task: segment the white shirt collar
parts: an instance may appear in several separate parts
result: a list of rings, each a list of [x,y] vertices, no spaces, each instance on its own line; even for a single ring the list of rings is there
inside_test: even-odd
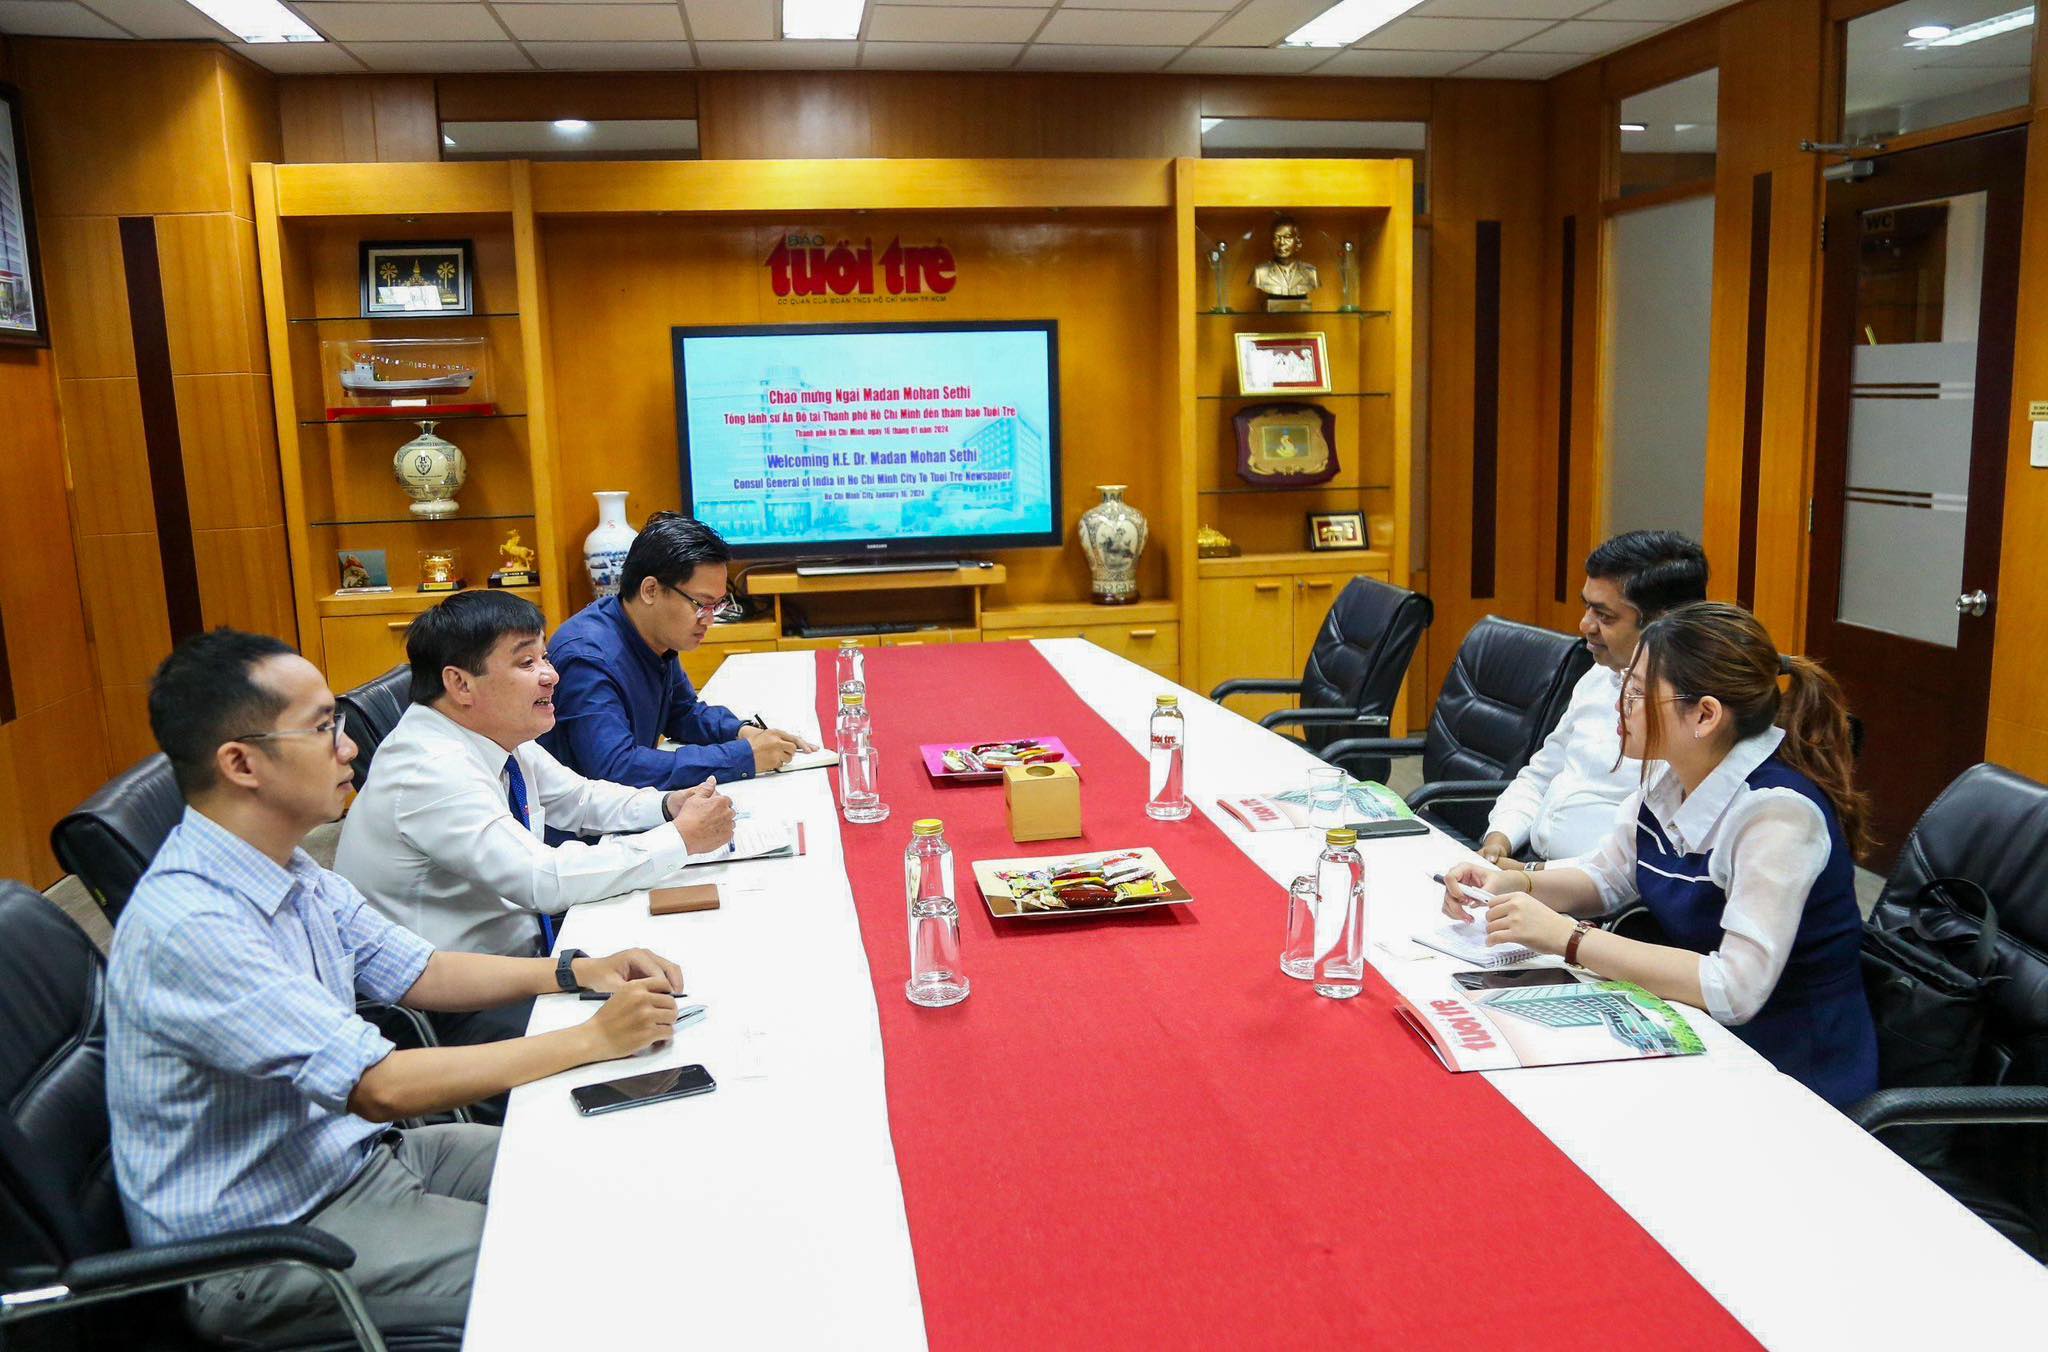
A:
[[[1785,735],[1783,729],[1774,725],[1751,737],[1738,741],[1693,792],[1682,799],[1680,783],[1668,762],[1659,765],[1653,773],[1644,799],[1662,826],[1671,846],[1683,853],[1696,853],[1749,775],[1775,752]]]
[[[414,705],[414,713],[441,736],[461,744],[477,763],[487,769],[494,779],[504,776],[506,759],[509,753],[491,738],[463,726],[431,705]]]

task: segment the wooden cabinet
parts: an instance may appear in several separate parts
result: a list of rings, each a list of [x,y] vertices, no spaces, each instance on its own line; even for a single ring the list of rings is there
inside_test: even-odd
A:
[[[405,632],[416,610],[398,614],[378,614],[326,617],[319,622],[326,659],[325,670],[330,688],[338,695],[379,676],[406,659]]]
[[[1354,556],[1357,566],[1347,571],[1330,568],[1330,554],[1299,554],[1203,560],[1197,594],[1202,617],[1195,687],[1205,694],[1224,680],[1239,678],[1277,678],[1298,680],[1332,603],[1355,576],[1387,581],[1384,555],[1367,550]],[[1232,697],[1227,707],[1254,721],[1273,710],[1298,706],[1294,696],[1259,696]]]
[[[983,614],[982,639],[988,642],[1019,641],[1056,638],[1083,638],[1176,682],[1180,674],[1180,631],[1178,607],[1169,602],[1143,602],[1123,607],[1048,604],[989,609]]]
[[[727,657],[750,653],[777,651],[774,623],[767,621],[750,621],[734,624],[716,625],[709,631],[706,641],[695,650],[681,654],[679,659],[685,673],[696,688],[701,689]]]

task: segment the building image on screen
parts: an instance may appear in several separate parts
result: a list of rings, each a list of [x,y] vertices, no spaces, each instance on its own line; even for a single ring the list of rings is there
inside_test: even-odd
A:
[[[982,542],[1058,544],[1055,338],[1050,322],[1021,325],[789,327],[676,331],[678,419],[686,506],[742,552],[804,554],[966,546]]]

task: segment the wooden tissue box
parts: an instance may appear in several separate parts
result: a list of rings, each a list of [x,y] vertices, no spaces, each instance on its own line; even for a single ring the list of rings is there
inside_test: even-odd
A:
[[[1079,779],[1072,765],[1060,762],[1005,766],[1004,771],[1005,800],[1011,836],[1019,843],[1081,836],[1082,828]]]

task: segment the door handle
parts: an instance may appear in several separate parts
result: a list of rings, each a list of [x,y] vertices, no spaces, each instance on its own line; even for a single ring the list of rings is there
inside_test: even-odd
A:
[[[1267,581],[1263,582],[1254,582],[1254,590],[1257,592],[1271,592],[1279,590],[1281,584],[1276,581]]]
[[[1956,602],[1957,613],[1978,616],[1984,615],[1992,598],[1981,588],[1973,592],[1959,595]]]

